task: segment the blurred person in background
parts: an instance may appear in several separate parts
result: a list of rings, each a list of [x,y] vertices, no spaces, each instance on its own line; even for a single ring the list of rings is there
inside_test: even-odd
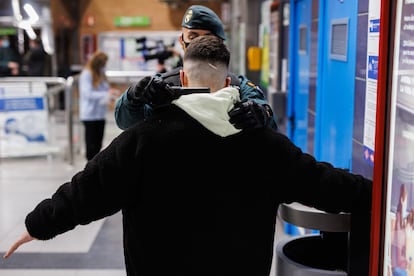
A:
[[[108,55],[101,51],[96,51],[90,58],[81,72],[79,79],[79,118],[82,122],[84,126],[84,136],[86,148],[86,159],[90,160],[101,150],[103,141],[106,119],[106,115],[109,103],[117,98],[119,92],[117,89],[111,88],[105,73],[105,67],[108,59]]]
[[[18,76],[20,73],[20,60],[19,56],[16,51],[14,51],[10,44],[10,39],[9,37],[5,35],[1,35],[0,38],[0,76]]]
[[[47,54],[44,49],[42,43],[41,39],[38,38],[29,40],[29,49],[24,56],[23,61],[24,66],[23,67],[26,76],[43,76],[47,75],[46,73],[48,58]]]

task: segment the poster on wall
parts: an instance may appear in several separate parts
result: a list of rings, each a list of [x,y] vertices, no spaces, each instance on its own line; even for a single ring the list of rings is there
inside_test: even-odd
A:
[[[369,1],[368,26],[367,48],[366,73],[366,85],[364,126],[363,141],[363,157],[366,162],[372,165],[374,164],[375,132],[376,126],[376,118],[378,71],[379,39],[380,27],[380,2],[374,1]]]
[[[46,155],[50,154],[53,148],[49,146],[48,123],[48,114],[46,96],[45,97],[47,88],[45,83],[39,83],[5,82],[0,84],[0,157],[17,157],[39,155]]]
[[[414,1],[398,1],[397,5],[393,56],[394,66],[392,70],[392,92],[390,126],[390,141],[388,151],[387,194],[385,219],[384,260],[383,275],[414,275],[414,265],[413,261],[414,255]]]

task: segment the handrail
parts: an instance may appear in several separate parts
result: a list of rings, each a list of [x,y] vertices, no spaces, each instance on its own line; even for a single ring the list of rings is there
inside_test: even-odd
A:
[[[137,81],[142,78],[147,76],[151,76],[155,74],[155,72],[151,71],[114,71],[108,70],[105,72],[107,77],[110,82],[130,82]]]
[[[64,89],[66,83],[66,79],[62,77],[0,77],[0,82],[43,82],[49,84],[56,84],[56,86],[51,87],[47,89],[46,93],[49,95],[54,95]]]
[[[73,134],[73,116],[72,111],[73,105],[72,101],[73,97],[72,98],[74,87],[74,83],[78,80],[79,76],[79,74],[77,75],[71,76],[67,78],[65,88],[65,116],[67,121],[67,125],[68,151],[68,161],[70,165],[74,165],[74,155]]]
[[[151,71],[147,71],[143,70],[139,71],[140,70],[130,71],[117,71],[107,70],[105,73],[107,77],[111,78],[122,77],[143,77],[151,75],[155,73],[156,72]]]

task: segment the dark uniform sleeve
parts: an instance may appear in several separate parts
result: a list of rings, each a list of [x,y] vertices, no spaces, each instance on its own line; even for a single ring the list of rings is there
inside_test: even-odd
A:
[[[0,65],[0,76],[9,76],[11,75],[11,71],[9,67]]]
[[[247,100],[251,100],[261,105],[262,105],[266,104],[270,106],[263,92],[259,86],[255,84],[243,75],[239,75],[236,80],[235,75],[231,76],[232,82],[230,84],[235,85],[240,87],[240,97],[241,101]],[[270,123],[270,125],[273,129],[277,130],[278,129],[277,124],[277,118],[274,111],[273,114],[273,119]]]
[[[117,125],[120,129],[124,130],[128,128],[136,123],[141,121],[149,117],[152,113],[152,109],[149,105],[141,103],[134,103],[128,99],[127,94],[129,87],[121,96],[116,102],[115,106],[114,111],[115,120]]]
[[[133,88],[136,89],[137,85],[131,85],[121,96],[117,101],[115,105],[114,113],[115,119],[117,125],[120,129],[124,130],[128,128],[134,124],[143,120],[150,117],[153,111],[151,107],[147,104],[142,103],[138,102],[134,102],[128,98],[128,90]],[[168,84],[176,86],[180,85],[179,70],[180,72],[181,67],[179,67],[160,75],[163,80]]]

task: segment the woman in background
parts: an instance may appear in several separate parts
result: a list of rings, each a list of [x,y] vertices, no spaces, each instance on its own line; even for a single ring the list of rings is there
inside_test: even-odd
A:
[[[85,130],[86,158],[88,160],[92,159],[101,149],[104,135],[107,108],[111,100],[114,101],[120,91],[111,88],[105,74],[105,68],[108,58],[107,54],[98,50],[91,56],[80,75],[79,82],[79,91],[80,95],[79,110],[79,117],[83,124]]]

